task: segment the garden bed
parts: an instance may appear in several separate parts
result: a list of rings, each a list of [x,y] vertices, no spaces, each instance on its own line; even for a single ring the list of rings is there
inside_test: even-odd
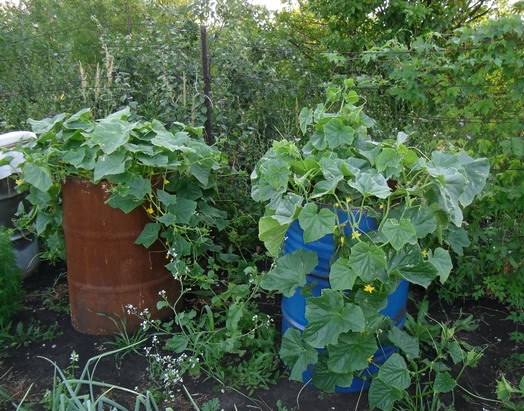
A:
[[[39,270],[24,282],[25,294],[22,311],[14,321],[24,323],[24,331],[31,324],[39,324],[41,328],[29,330],[26,337],[20,337],[17,345],[6,349],[0,359],[0,375],[1,385],[8,395],[9,401],[0,404],[8,409],[9,402],[18,404],[26,394],[24,404],[31,405],[31,409],[45,409],[42,400],[46,391],[52,387],[53,366],[42,357],[46,357],[65,371],[71,366],[71,355],[74,351],[79,357],[77,372],[89,358],[114,349],[112,337],[81,334],[73,329],[67,311],[67,286],[62,267],[53,267],[42,263]],[[479,327],[475,331],[459,333],[461,338],[472,345],[485,347],[484,354],[476,368],[467,369],[459,383],[473,395],[487,399],[483,401],[459,389],[455,390],[457,410],[496,410],[498,405],[488,400],[494,400],[496,380],[502,373],[511,370],[518,373],[511,364],[511,355],[517,353],[519,348],[508,336],[515,326],[505,319],[508,313],[501,305],[492,301],[465,302],[460,304],[444,305],[435,298],[430,299],[430,315],[441,322],[471,314],[479,321]],[[288,380],[286,376],[268,390],[258,389],[252,393],[229,390],[218,382],[202,375],[194,378],[186,377],[173,398],[162,402],[160,408],[170,407],[175,410],[195,410],[192,400],[203,410],[293,410],[328,410],[367,409],[366,395],[352,394],[326,394],[311,388],[303,388],[302,384]],[[155,387],[148,374],[148,361],[141,348],[137,353],[131,352],[120,358],[114,355],[103,358],[96,369],[94,379],[141,392]],[[279,301],[270,301],[263,304],[262,309],[275,316],[276,327],[280,326]],[[115,400],[130,407],[135,399],[115,392]],[[45,337],[44,332],[57,323],[55,335],[48,341],[33,341]],[[423,296],[416,289],[411,292],[418,298]],[[414,307],[411,303],[410,313],[414,314]],[[515,381],[518,375],[508,376]]]

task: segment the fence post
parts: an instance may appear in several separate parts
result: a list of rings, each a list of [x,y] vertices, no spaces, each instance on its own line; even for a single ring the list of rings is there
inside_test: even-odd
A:
[[[205,124],[206,142],[211,145],[213,143],[212,134],[212,113],[211,90],[210,80],[209,61],[208,51],[207,36],[207,30],[205,25],[201,25],[200,28],[201,43],[202,55],[202,67],[204,83],[204,90],[206,113],[207,118]]]

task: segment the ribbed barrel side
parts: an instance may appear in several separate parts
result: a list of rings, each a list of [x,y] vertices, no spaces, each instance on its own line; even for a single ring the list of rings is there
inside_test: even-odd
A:
[[[284,254],[291,253],[299,248],[317,253],[318,264],[307,277],[306,286],[312,289],[312,296],[320,296],[323,289],[330,287],[329,278],[330,266],[334,262],[336,249],[334,235],[326,235],[317,241],[305,243],[303,237],[303,231],[298,221],[294,221],[290,226],[287,231],[283,247]],[[306,296],[302,293],[302,288],[298,288],[292,297],[282,297],[282,335],[291,327],[302,332],[307,323],[305,316]],[[408,282],[401,280],[395,291],[387,297],[387,305],[380,313],[393,319],[398,327],[402,327],[405,323],[408,292]],[[369,232],[377,229],[377,223],[375,219],[367,216],[361,216],[355,211],[349,219],[359,222],[357,230],[362,233]],[[395,346],[381,346],[373,358],[373,363],[379,365],[397,350]],[[362,379],[354,378],[352,384],[348,387],[337,387],[337,392],[357,392],[368,387],[369,383]],[[310,381],[314,371],[310,368],[304,372],[302,379],[304,383]],[[379,370],[372,364],[367,370],[363,370],[362,375],[373,374]],[[346,235],[351,236],[352,232],[351,224],[347,224],[344,230]],[[339,221],[344,222],[348,220],[348,216],[343,214],[339,209]]]
[[[127,214],[105,204],[109,196],[107,191],[110,187],[109,183],[102,183],[95,185],[84,179],[68,178],[62,188],[63,200],[63,225],[65,239],[72,324],[79,331],[91,334],[110,334],[118,331],[117,325],[109,317],[117,321],[125,318],[127,331],[135,331],[140,325],[140,319],[134,315],[128,315],[124,306],[130,304],[141,311],[147,308],[152,314],[153,318],[163,318],[172,313],[168,310],[159,312],[156,308],[156,303],[160,300],[159,292],[164,289],[170,301],[174,302],[178,298],[180,291],[179,285],[168,270],[164,267],[166,263],[165,252],[160,244],[149,249],[134,243],[149,219],[144,209],[140,207]]]

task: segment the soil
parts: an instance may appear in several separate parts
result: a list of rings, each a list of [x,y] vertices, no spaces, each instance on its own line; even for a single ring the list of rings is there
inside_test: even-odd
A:
[[[0,352],[0,388],[6,390],[12,404],[17,404],[26,396],[24,403],[34,410],[45,409],[41,402],[46,390],[51,388],[54,368],[43,356],[64,369],[68,367],[73,349],[79,356],[80,370],[87,359],[114,348],[109,344],[111,337],[82,334],[73,329],[67,309],[67,285],[63,268],[41,264],[39,270],[24,281],[25,296],[23,310],[14,321],[27,325],[38,320],[42,326],[50,326],[56,323],[59,334],[49,341],[7,348]],[[511,363],[511,355],[522,349],[509,339],[509,333],[514,330],[514,324],[506,319],[508,312],[504,307],[493,301],[466,301],[460,304],[442,305],[437,298],[432,298],[431,315],[440,320],[456,318],[460,315],[471,314],[481,322],[479,328],[473,332],[464,332],[459,335],[472,345],[485,347],[484,354],[477,367],[468,369],[459,383],[472,395],[467,394],[462,390],[456,390],[455,403],[457,410],[498,410],[496,402],[489,401],[495,399],[496,379],[503,373],[515,382],[522,374],[521,363]],[[187,377],[174,399],[160,403],[161,410],[170,407],[175,411],[194,410],[193,401],[200,406],[209,400],[218,399],[220,406],[217,410],[302,410],[306,411],[341,410],[368,410],[366,395],[337,393],[325,394],[317,390],[289,380],[285,377],[268,390],[259,389],[250,394],[227,389],[211,379]],[[150,385],[147,372],[148,362],[144,356],[133,352],[120,359],[113,356],[103,358],[96,370],[96,380],[140,390]],[[16,409],[15,405],[7,405],[0,399],[0,408]],[[278,301],[267,310],[278,313]],[[117,400],[124,403],[130,400],[123,397]],[[416,296],[421,292],[415,289],[410,292]],[[274,318],[278,328],[279,318]]]

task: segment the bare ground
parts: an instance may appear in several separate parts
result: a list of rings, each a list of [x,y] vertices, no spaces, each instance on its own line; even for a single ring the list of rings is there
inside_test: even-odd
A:
[[[50,341],[29,344],[25,346],[6,348],[0,353],[0,385],[8,392],[12,403],[17,404],[25,397],[24,404],[30,405],[30,409],[45,409],[41,402],[46,390],[51,388],[54,368],[43,356],[65,370],[70,364],[70,357],[73,350],[79,355],[81,368],[87,359],[112,349],[108,342],[111,338],[78,333],[71,325],[69,314],[63,311],[67,304],[67,284],[64,276],[59,277],[64,268],[42,264],[40,269],[24,282],[25,297],[23,310],[15,320],[27,325],[36,320],[48,326],[56,323],[59,334]],[[496,380],[503,371],[511,370],[509,377],[516,380],[522,372],[517,363],[511,364],[511,355],[523,350],[509,339],[509,333],[514,330],[514,324],[506,319],[508,312],[504,307],[493,301],[467,301],[460,304],[443,305],[435,298],[431,308],[432,315],[440,320],[455,318],[462,314],[473,314],[476,319],[480,319],[480,326],[476,331],[460,334],[470,344],[485,347],[484,355],[476,368],[469,369],[461,380],[461,384],[470,394],[457,389],[456,402],[457,410],[497,410],[497,404],[493,402]],[[174,398],[161,404],[161,408],[170,407],[175,410],[194,410],[193,401],[200,406],[210,400],[219,399],[220,409],[229,410],[363,410],[367,409],[366,394],[325,394],[317,390],[289,380],[285,377],[268,390],[259,389],[250,394],[225,388],[216,381],[202,377],[186,379],[176,393]],[[130,353],[120,360],[112,356],[103,359],[96,369],[95,379],[144,392],[150,385],[147,359],[139,353]],[[117,395],[118,400],[125,403],[131,400],[124,395]],[[278,302],[267,308],[271,311],[279,312]],[[5,409],[11,409],[9,403],[4,403]]]

